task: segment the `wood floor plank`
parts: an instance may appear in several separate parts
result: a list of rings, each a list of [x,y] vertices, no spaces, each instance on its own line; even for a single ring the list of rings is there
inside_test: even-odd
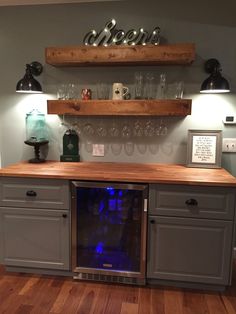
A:
[[[28,281],[27,280],[25,284],[19,292],[18,294],[20,295],[24,295],[28,293],[29,293],[30,289],[33,289],[35,284],[37,284],[39,280],[39,277],[34,277],[30,278]]]
[[[220,296],[220,294],[212,293],[205,293],[205,297],[208,309],[210,314],[228,314],[228,312],[225,306],[222,302],[222,300]]]
[[[225,292],[209,292],[205,291],[166,287],[162,286],[152,287],[142,287],[125,285],[94,282],[78,281],[68,278],[53,276],[45,276],[15,273],[7,273],[0,264],[0,314],[236,314],[236,266],[234,263],[234,273],[232,286],[227,288]]]
[[[178,314],[182,314],[183,312],[183,292],[179,289],[170,289],[170,288],[164,291],[164,304],[165,314],[174,314],[172,313]]]
[[[165,314],[164,294],[164,288],[155,288],[151,289],[151,309],[150,314],[157,314],[155,313],[161,314]]]
[[[210,314],[208,309],[206,301],[204,297],[204,292],[202,291],[193,291],[185,289],[183,295],[183,313],[186,314]]]
[[[49,313],[61,313],[61,311],[69,296],[70,292],[72,288],[71,282],[65,281],[60,289],[59,294],[58,294],[56,299],[51,308]]]
[[[222,297],[221,295],[221,299],[224,306],[226,310],[226,313],[229,314],[236,314],[236,311],[233,305],[231,300],[227,297],[223,295]]]
[[[138,314],[138,304],[132,303],[123,302],[121,307],[121,311],[120,314]]]
[[[78,308],[81,300],[83,297],[84,292],[87,285],[87,283],[83,282],[75,281],[71,281],[73,282],[70,282],[71,287],[68,295],[67,296],[66,300],[59,313],[65,314],[72,314],[77,313]],[[67,312],[70,311],[70,313]]]
[[[139,305],[138,314],[144,314],[151,313],[151,288],[141,287],[139,289],[139,294],[138,303]]]

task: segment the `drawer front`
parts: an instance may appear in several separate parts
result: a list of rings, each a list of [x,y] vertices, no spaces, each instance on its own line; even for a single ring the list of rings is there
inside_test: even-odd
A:
[[[69,209],[69,182],[65,180],[42,179],[20,178],[2,178],[0,181],[0,206],[20,207],[39,208],[62,209]]]
[[[235,196],[236,189],[232,188],[228,188],[200,186],[188,186],[166,185],[150,184],[149,205],[149,214],[171,216],[206,218],[221,219],[230,220],[234,218]]]

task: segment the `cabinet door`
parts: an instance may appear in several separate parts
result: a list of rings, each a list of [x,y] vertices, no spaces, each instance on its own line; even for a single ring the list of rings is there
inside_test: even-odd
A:
[[[175,218],[156,216],[151,216],[149,219],[149,237],[147,270],[148,278],[158,279],[173,280],[213,284],[219,284],[226,285],[230,283],[230,276],[232,249],[232,222],[228,221],[223,221],[200,219]]]
[[[5,265],[41,268],[65,270],[69,270],[69,227],[70,221],[69,212],[65,210],[54,210],[32,209],[10,208],[1,207],[0,210],[0,240],[1,262]]]

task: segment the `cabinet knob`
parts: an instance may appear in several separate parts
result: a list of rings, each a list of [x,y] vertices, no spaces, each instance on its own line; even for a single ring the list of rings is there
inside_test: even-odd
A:
[[[151,225],[152,224],[155,224],[155,220],[150,220]]]
[[[67,214],[62,214],[63,219],[64,218],[67,218]]]
[[[30,197],[34,197],[38,195],[37,194],[35,191],[31,190],[30,190],[26,192],[26,195]]]
[[[191,199],[193,198],[186,200],[185,204],[188,206],[197,206],[198,204],[197,200],[195,199]]]

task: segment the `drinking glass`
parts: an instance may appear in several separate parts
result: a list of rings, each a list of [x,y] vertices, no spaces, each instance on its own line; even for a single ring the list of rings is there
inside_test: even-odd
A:
[[[103,83],[97,83],[96,87],[97,91],[97,98],[100,100],[105,100],[109,99],[109,88],[107,84]]]
[[[135,99],[142,99],[143,97],[143,76],[141,72],[135,72],[134,77],[134,81],[135,95]]]
[[[168,131],[168,129],[164,122],[163,121],[162,119],[160,122],[159,131],[159,135],[163,136],[167,135]]]
[[[107,130],[105,125],[104,122],[100,122],[98,126],[97,125],[97,130],[96,130],[99,137],[106,137],[107,135]]]
[[[131,128],[128,124],[124,124],[121,131],[121,134],[123,138],[130,138],[132,134],[132,132]]]
[[[133,131],[134,136],[137,137],[142,137],[144,132],[142,124],[138,119],[136,122],[135,120]]]
[[[67,87],[67,99],[77,99],[78,97],[78,90],[76,84],[72,83],[69,83]]]
[[[161,74],[160,75],[160,80],[158,88],[158,98],[162,99],[166,98],[166,75],[167,74],[163,73]]]
[[[180,82],[176,82],[175,85],[175,98],[177,99],[181,99],[183,98],[184,88],[184,82],[182,81],[178,81]]]
[[[108,131],[109,135],[112,137],[119,137],[120,132],[118,127],[116,123],[113,121],[111,126]]]
[[[57,99],[59,100],[63,100],[67,99],[67,88],[66,84],[60,84],[57,89]]]
[[[122,149],[122,144],[120,143],[112,143],[111,146],[111,150],[114,155],[119,155],[121,153]]]
[[[155,84],[154,85],[154,80],[155,78],[153,73],[152,72],[148,72],[146,75],[145,80],[144,98],[147,99],[154,99],[156,95],[155,96],[156,91]]]
[[[153,122],[149,120],[148,122],[147,120],[144,130],[144,134],[146,137],[150,137],[154,136],[155,132],[155,128]]]
[[[126,144],[125,142],[124,148],[125,152],[128,156],[132,156],[134,152],[134,143],[132,142],[127,142]]]
[[[83,134],[86,136],[92,136],[96,133],[95,132],[93,125],[91,123],[87,122],[83,127]]]

